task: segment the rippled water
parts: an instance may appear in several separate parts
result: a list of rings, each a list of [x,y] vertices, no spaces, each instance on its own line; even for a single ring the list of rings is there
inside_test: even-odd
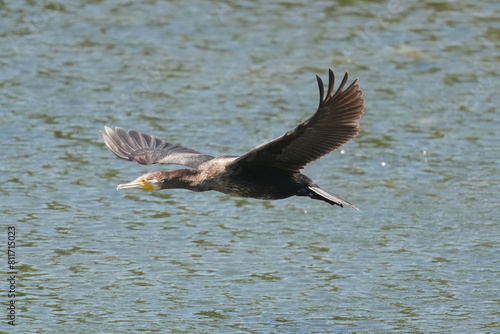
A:
[[[289,2],[128,2],[107,0],[83,2],[21,1],[3,4],[0,37],[1,138],[0,183],[3,250],[7,248],[7,226],[16,227],[17,327],[10,326],[2,315],[1,332],[38,333],[118,333],[143,332],[210,333],[330,333],[334,332],[489,333],[500,331],[499,258],[500,230],[499,226],[500,150],[498,146],[499,2],[453,1],[444,2],[362,1],[316,2],[300,5]],[[115,158],[103,145],[97,132],[105,125],[131,128],[214,155],[241,154],[260,143],[280,135],[313,113],[318,101],[314,73],[326,77],[329,66],[339,75],[347,69],[353,78],[358,77],[365,94],[366,108],[358,138],[342,149],[308,166],[304,172],[319,184],[358,205],[360,212],[298,197],[272,202],[177,190],[154,193],[115,191],[116,185],[162,166],[139,166]],[[9,303],[6,268],[0,289],[4,311]]]

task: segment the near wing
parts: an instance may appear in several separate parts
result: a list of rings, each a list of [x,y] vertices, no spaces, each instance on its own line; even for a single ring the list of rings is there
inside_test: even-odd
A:
[[[149,135],[140,133],[132,129],[128,133],[120,127],[115,127],[115,130],[105,126],[105,132],[99,131],[107,147],[118,157],[130,161],[136,161],[141,164],[145,165],[158,163],[163,164],[173,164],[184,165],[189,167],[196,168],[202,163],[214,158],[209,155],[205,155],[190,149],[168,143]]]
[[[362,93],[356,79],[349,87],[343,90],[348,80],[348,73],[346,72],[340,85],[334,94],[334,83],[335,79],[332,70],[329,70],[329,84],[326,96],[324,94],[324,86],[321,78],[317,76],[320,94],[320,102],[317,112],[311,117],[283,135],[271,141],[258,146],[249,152],[235,160],[229,167],[233,170],[246,167],[271,167],[279,169],[286,173],[298,173],[305,165],[338,148],[355,137],[359,130],[357,121],[361,118],[364,108],[363,104]]]

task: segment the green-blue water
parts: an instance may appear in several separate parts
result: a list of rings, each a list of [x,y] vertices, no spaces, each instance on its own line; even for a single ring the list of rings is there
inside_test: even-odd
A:
[[[499,88],[500,4],[493,1],[406,2],[402,1],[320,1],[308,3],[249,1],[244,2],[104,1],[20,1],[1,4],[0,53],[0,137],[2,145],[0,165],[0,242],[2,270],[0,331],[24,333],[367,333],[491,333],[500,331],[500,209]],[[314,112],[318,101],[315,73],[325,78],[330,67],[340,76],[346,70],[359,79],[367,105],[359,136],[345,147],[308,166],[304,172],[320,185],[354,203],[361,211],[331,207],[325,203],[297,197],[274,202],[229,197],[219,193],[115,191],[116,185],[163,166],[143,166],[117,159],[102,142],[97,132],[105,125],[131,128],[213,155],[240,154],[287,131]],[[7,226],[16,228],[16,327],[8,326]]]

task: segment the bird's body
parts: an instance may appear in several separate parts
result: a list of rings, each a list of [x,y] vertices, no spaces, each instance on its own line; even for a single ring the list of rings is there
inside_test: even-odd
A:
[[[101,134],[106,144],[114,154],[123,159],[144,164],[160,163],[185,165],[189,168],[147,173],[130,183],[119,185],[118,189],[132,188],[146,190],[154,190],[180,188],[199,192],[212,190],[235,196],[273,200],[296,196],[306,196],[340,206],[346,205],[355,207],[350,203],[322,189],[300,171],[306,164],[339,147],[355,137],[359,130],[357,121],[361,118],[363,107],[362,93],[355,80],[347,89],[342,90],[347,82],[347,72],[337,92],[333,93],[334,75],[330,69],[328,93],[324,97],[324,88],[321,79],[317,76],[320,92],[320,104],[317,111],[313,116],[285,134],[267,143],[258,146],[242,156],[227,156],[215,157],[166,142],[133,130],[127,132],[117,126],[114,130],[108,127]]]
[[[227,166],[231,164],[237,157],[219,157],[203,163],[196,169],[182,169],[171,171],[162,171],[156,172],[155,176],[165,181],[160,188],[183,188],[198,192],[212,190],[235,196],[247,197],[272,200],[286,198],[300,193],[302,183],[310,180],[302,174],[286,175],[271,169],[262,169],[258,170],[246,169],[239,171],[228,172]]]

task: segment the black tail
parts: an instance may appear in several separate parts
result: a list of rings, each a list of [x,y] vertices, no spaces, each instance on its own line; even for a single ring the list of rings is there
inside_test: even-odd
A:
[[[337,205],[342,207],[345,205],[353,208],[357,210],[360,210],[357,208],[352,204],[346,201],[335,195],[331,194],[320,188],[316,186],[308,186],[309,193],[306,195],[310,197],[310,198],[315,199],[322,200],[328,203],[333,205]]]

